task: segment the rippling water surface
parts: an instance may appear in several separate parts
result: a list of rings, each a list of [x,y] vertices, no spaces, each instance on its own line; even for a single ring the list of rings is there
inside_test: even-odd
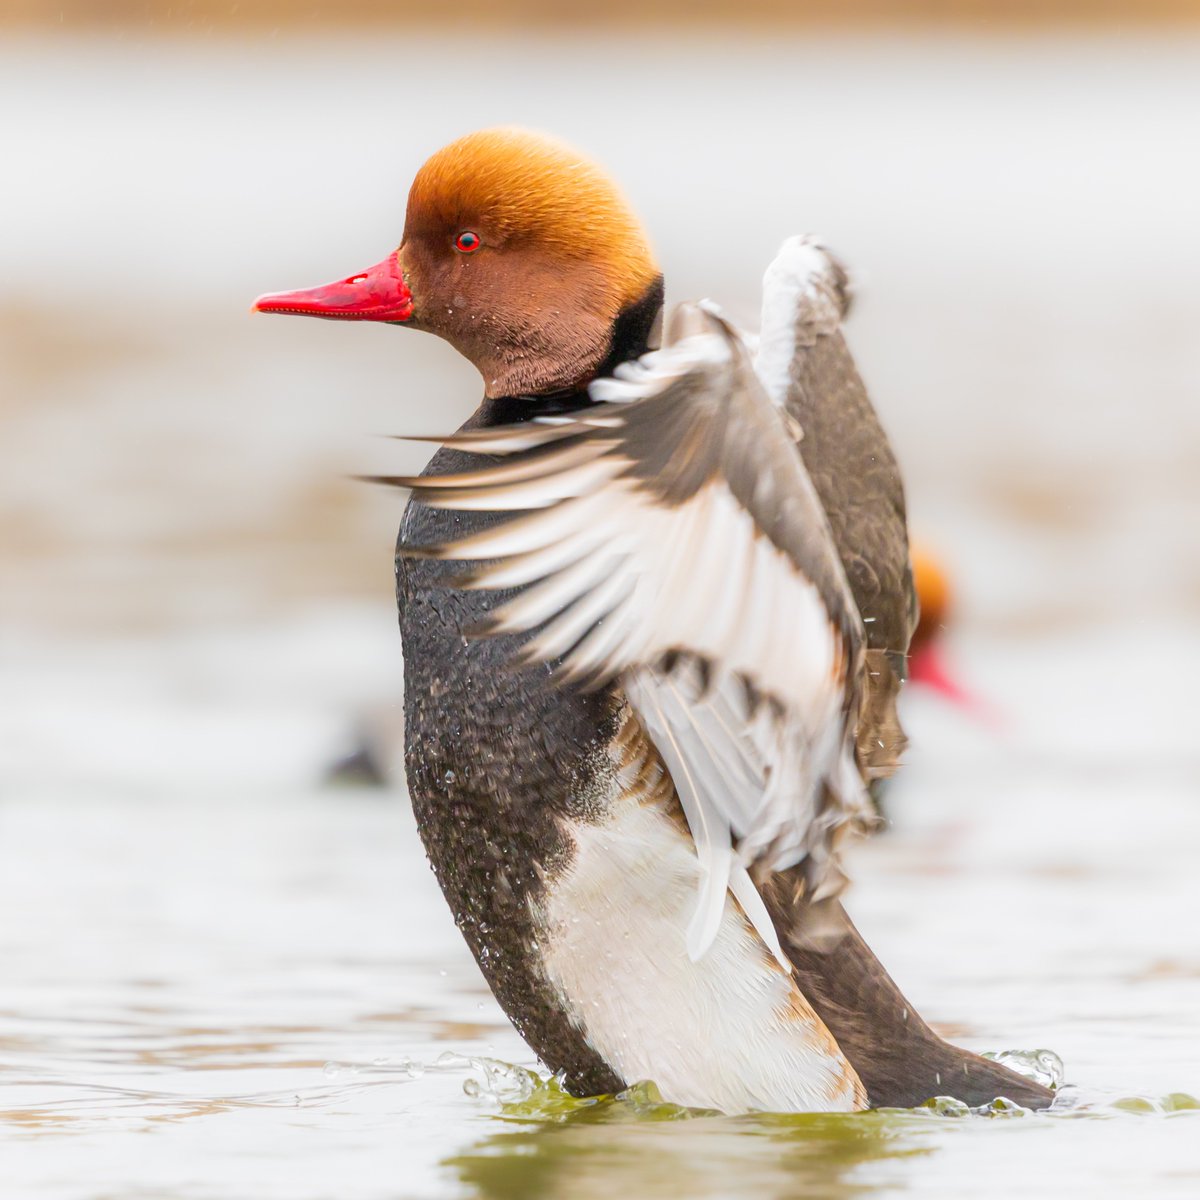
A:
[[[635,1098],[597,1109],[548,1100],[512,1105],[521,1092],[478,1059],[536,1066],[487,993],[438,897],[401,795],[294,785],[287,774],[317,772],[340,727],[331,708],[322,740],[312,703],[279,688],[265,735],[297,748],[277,778],[247,789],[229,749],[254,730],[244,712],[209,711],[206,739],[158,783],[136,752],[118,790],[71,783],[69,762],[19,761],[32,777],[0,806],[0,958],[0,1135],[8,1194],[27,1196],[255,1197],[632,1195],[657,1196],[926,1194],[1006,1196],[1018,1185],[1091,1196],[1195,1193],[1200,1084],[1200,961],[1190,923],[1199,903],[1200,822],[1190,760],[1167,744],[1082,757],[1050,749],[1059,707],[1027,705],[1021,726],[998,738],[930,702],[909,707],[918,749],[908,779],[889,796],[897,827],[858,852],[852,911],[918,1006],[949,1036],[977,1050],[1050,1047],[1066,1060],[1063,1112],[960,1117],[925,1112],[843,1117],[694,1117]],[[964,655],[1000,704],[1016,704],[1045,647],[997,660]],[[292,630],[296,654],[327,640],[349,647],[375,638],[373,613]],[[125,666],[153,677],[155,646],[126,643]],[[1057,673],[1086,673],[1086,646],[1058,650]],[[132,701],[116,698],[107,720],[144,726]],[[22,716],[29,729],[45,718],[30,706]],[[1145,711],[1146,739],[1164,713]]]
[[[1200,558],[1197,168],[1190,146],[1200,92],[1196,39],[1020,42],[828,40],[681,46],[674,38],[565,44],[520,38],[470,50],[456,40],[182,41],[12,39],[0,53],[0,103],[11,114],[9,227],[22,233],[0,243],[4,567],[0,787],[0,1195],[32,1200],[632,1196],[1182,1196],[1200,1195],[1200,825],[1198,705]],[[335,277],[377,259],[398,237],[403,187],[421,156],[460,130],[502,118],[553,127],[595,150],[622,174],[658,241],[676,295],[711,293],[750,314],[761,266],[784,234],[819,227],[862,271],[865,299],[851,332],[907,469],[915,526],[948,555],[961,601],[950,654],[992,713],[973,717],[916,694],[907,699],[912,763],[887,798],[895,827],[856,852],[850,910],[915,1004],[946,1036],[980,1051],[1051,1049],[1065,1061],[1066,1086],[1052,1114],[954,1115],[955,1108],[839,1117],[694,1115],[658,1104],[649,1087],[607,1104],[574,1105],[522,1072],[537,1067],[488,994],[435,890],[401,790],[362,791],[319,783],[359,726],[394,744],[400,668],[388,560],[398,501],[343,481],[345,472],[413,468],[412,451],[364,434],[450,428],[468,409],[477,384],[441,347],[393,331],[248,321],[253,293]]]

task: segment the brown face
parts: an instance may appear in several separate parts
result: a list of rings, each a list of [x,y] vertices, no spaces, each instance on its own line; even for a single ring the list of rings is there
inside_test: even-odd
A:
[[[255,307],[261,311],[407,324],[443,336],[477,367],[484,379],[486,396],[536,394],[585,383],[607,354],[617,316],[661,281],[641,227],[614,186],[595,166],[554,140],[519,130],[497,129],[471,134],[443,148],[420,169],[410,192],[403,242],[398,251],[368,271],[322,288],[261,297]]]
[[[400,268],[413,297],[412,325],[445,338],[481,371],[488,394],[546,386],[537,374],[555,375],[548,385],[562,386],[580,362],[595,355],[609,335],[613,317],[609,281],[594,262],[565,258],[540,244],[536,237],[502,230],[484,217],[468,214],[448,220],[412,219],[412,211],[399,252]]]

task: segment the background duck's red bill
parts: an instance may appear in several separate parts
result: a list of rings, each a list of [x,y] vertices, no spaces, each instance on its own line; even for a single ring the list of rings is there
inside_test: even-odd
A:
[[[403,322],[412,318],[412,295],[402,276],[397,254],[393,253],[380,263],[351,277],[312,289],[264,294],[255,301],[252,311],[301,315],[324,318],[389,322]]]
[[[936,643],[927,642],[912,652],[909,661],[908,680],[910,684],[923,684],[953,704],[994,729],[1002,729],[1007,723],[1002,713],[991,705],[988,701],[961,684],[947,665],[942,652]]]

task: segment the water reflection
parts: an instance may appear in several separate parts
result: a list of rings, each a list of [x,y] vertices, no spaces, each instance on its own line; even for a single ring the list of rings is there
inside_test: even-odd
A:
[[[857,1169],[867,1163],[906,1159],[931,1153],[937,1136],[929,1121],[906,1114],[882,1113],[727,1118],[715,1116],[656,1121],[638,1117],[616,1105],[571,1113],[555,1123],[533,1122],[491,1134],[471,1148],[444,1161],[480,1200],[535,1200],[562,1197],[722,1197],[745,1195],[782,1200],[801,1197],[840,1200],[874,1190],[856,1178]]]
[[[1105,1100],[1068,1088],[1047,1112],[1036,1113],[1001,1100],[977,1111],[947,1097],[916,1110],[885,1110],[853,1114],[758,1114],[733,1117],[690,1111],[661,1102],[653,1085],[637,1085],[630,1094],[598,1101],[573,1102],[539,1080],[532,1100],[503,1104],[495,1121],[505,1125],[443,1162],[477,1200],[626,1196],[709,1198],[752,1195],[772,1200],[834,1200],[908,1190],[915,1179],[936,1180],[941,1172],[920,1167],[920,1160],[965,1146],[978,1163],[999,1155],[1008,1170],[1012,1156],[1010,1135],[1022,1136],[1025,1153],[1036,1152],[1030,1140],[1058,1129],[1055,1144],[1069,1163],[1100,1143],[1109,1158],[1146,1132],[1166,1151],[1167,1160],[1178,1162],[1193,1122],[1200,1118],[1200,1101],[1187,1093]],[[975,1194],[1010,1195],[1009,1184],[984,1172],[968,1189]],[[1129,1118],[1153,1115],[1189,1121],[1188,1129],[1169,1131],[1165,1123],[1138,1128]],[[512,1067],[484,1062],[485,1093],[497,1074],[511,1079]]]

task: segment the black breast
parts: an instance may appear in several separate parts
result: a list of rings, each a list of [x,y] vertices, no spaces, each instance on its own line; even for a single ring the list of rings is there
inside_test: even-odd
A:
[[[569,1023],[541,973],[530,905],[541,889],[569,860],[570,846],[561,831],[560,819],[596,817],[597,765],[615,730],[612,693],[579,694],[556,687],[544,667],[514,668],[512,638],[468,639],[465,632],[506,597],[502,592],[462,592],[444,584],[463,564],[404,558],[399,548],[449,540],[495,519],[489,515],[440,512],[409,503],[401,527],[397,558],[397,585],[405,669],[405,752],[409,791],[425,849],[457,923],[500,1004],[531,1047],[554,1070],[566,1070],[571,1089],[585,1095],[618,1090],[623,1084]],[[442,473],[481,463],[477,457],[442,449],[427,470]]]
[[[405,668],[406,773],[414,811],[429,859],[461,931],[502,1007],[526,1041],[552,1070],[565,1072],[566,1087],[580,1095],[620,1090],[625,1085],[573,1027],[541,973],[531,903],[570,859],[571,844],[562,834],[562,821],[596,819],[608,784],[606,749],[616,731],[617,699],[611,689],[588,694],[558,687],[546,667],[513,667],[513,638],[469,639],[466,632],[507,597],[503,592],[465,592],[445,585],[464,564],[406,558],[402,547],[446,542],[500,519],[491,514],[441,512],[410,503],[404,514],[397,549],[397,589]],[[662,303],[661,279],[616,319],[608,358],[597,374],[644,352]],[[547,396],[486,401],[466,427],[506,424],[589,404],[585,389]],[[425,473],[445,473],[483,464],[480,457],[442,448]]]

